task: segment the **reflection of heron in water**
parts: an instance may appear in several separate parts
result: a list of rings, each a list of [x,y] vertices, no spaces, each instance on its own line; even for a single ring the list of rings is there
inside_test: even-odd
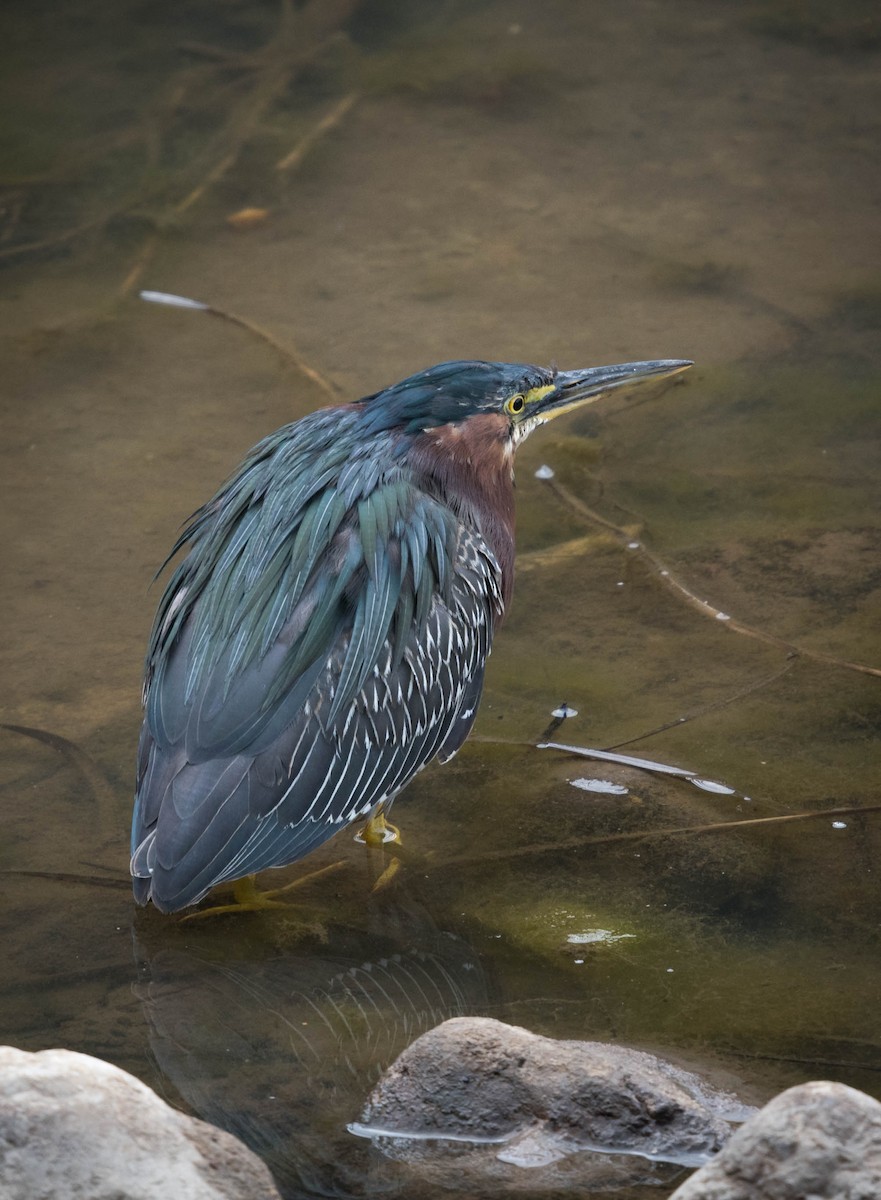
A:
[[[487,986],[483,971],[471,947],[456,935],[438,932],[420,906],[385,906],[381,933],[366,940],[363,929],[329,928],[328,941],[313,954],[295,953],[278,957],[222,959],[215,940],[206,955],[163,948],[152,954],[140,941],[136,947],[143,981],[137,989],[150,1025],[150,1043],[161,1071],[197,1115],[237,1135],[266,1159],[285,1195],[349,1196],[398,1191],[397,1167],[372,1154],[368,1145],[346,1132],[380,1072],[417,1036],[448,1018],[487,1010]]]

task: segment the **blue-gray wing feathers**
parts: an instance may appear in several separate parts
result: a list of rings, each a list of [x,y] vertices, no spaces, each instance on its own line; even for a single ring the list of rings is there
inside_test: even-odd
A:
[[[217,883],[299,859],[345,824],[390,799],[433,757],[450,758],[473,725],[494,625],[502,610],[500,566],[481,536],[459,523],[450,508],[415,488],[392,469],[380,477],[339,467],[330,423],[325,462],[312,455],[308,471],[279,433],[256,449],[224,491],[197,514],[181,540],[191,542],[191,552],[175,572],[160,605],[148,658],[138,784],[132,835],[132,871],[137,899],[171,911],[195,902]],[[280,507],[265,478],[292,469],[300,507]]]

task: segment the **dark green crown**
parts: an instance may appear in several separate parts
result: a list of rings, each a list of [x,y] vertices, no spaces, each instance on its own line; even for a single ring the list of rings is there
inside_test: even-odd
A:
[[[551,383],[554,372],[533,365],[478,361],[458,360],[435,365],[361,401],[365,406],[360,426],[364,433],[377,433],[387,429],[401,428],[410,433],[426,428],[464,420],[481,412],[498,411],[509,396]]]

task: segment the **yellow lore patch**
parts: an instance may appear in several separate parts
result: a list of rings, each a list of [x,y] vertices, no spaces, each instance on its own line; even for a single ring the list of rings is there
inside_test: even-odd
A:
[[[526,392],[524,397],[527,407],[532,404],[542,399],[555,390],[555,385],[549,384],[533,388]]]

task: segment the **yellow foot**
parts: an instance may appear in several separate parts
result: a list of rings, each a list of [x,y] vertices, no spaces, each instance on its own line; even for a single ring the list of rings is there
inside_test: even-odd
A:
[[[257,888],[254,875],[247,876],[235,881],[233,886],[234,902],[226,904],[212,906],[184,916],[180,921],[187,922],[232,913],[252,912],[276,909],[291,911],[292,906],[276,898],[283,894],[300,887],[345,865],[344,859],[302,876],[279,888],[263,891]]]
[[[398,828],[386,820],[384,811],[381,806],[371,817],[361,831],[355,835],[355,840],[374,847],[393,842],[400,845],[402,840]]]
[[[397,857],[393,857],[388,865],[378,878],[371,888],[371,894],[375,894],[382,891],[388,887],[397,874],[401,867],[401,862]]]

